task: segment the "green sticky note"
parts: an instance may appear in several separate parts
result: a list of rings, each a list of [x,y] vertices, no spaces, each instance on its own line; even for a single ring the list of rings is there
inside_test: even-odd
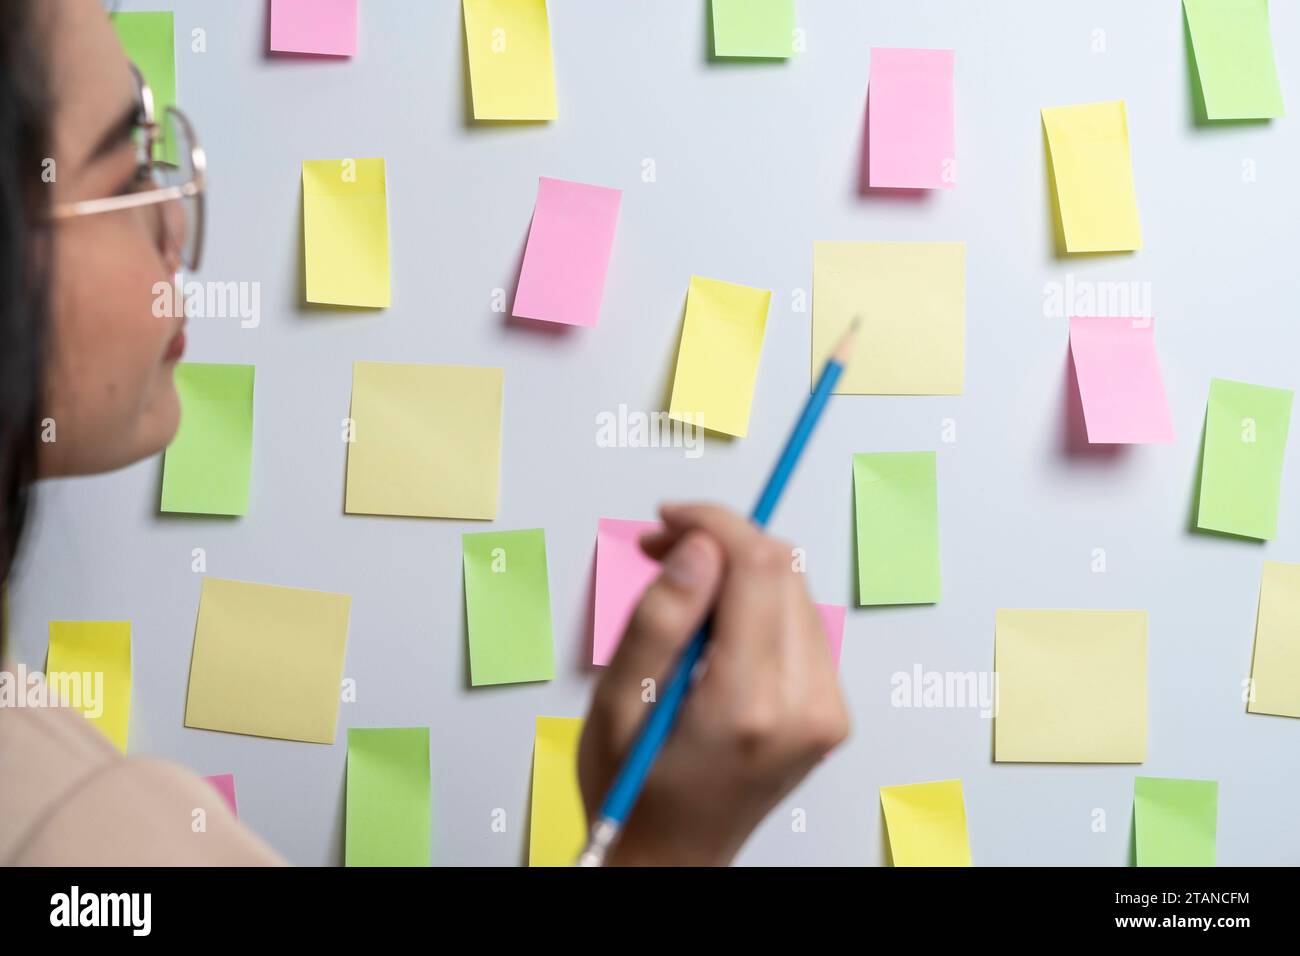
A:
[[[1261,119],[1284,116],[1281,88],[1275,67],[1270,28],[1268,0],[1184,0],[1184,9],[1190,34],[1204,108],[1204,118],[1210,120]]]
[[[718,57],[783,59],[791,57],[794,51],[796,21],[794,0],[712,0],[712,26],[714,41],[714,55]]]
[[[865,453],[853,456],[855,503],[856,541],[860,606],[935,603],[940,599],[940,579],[936,463],[935,452]]]
[[[1206,416],[1197,522],[1198,528],[1260,539],[1275,538],[1282,471],[1293,395],[1292,391],[1212,378]]]
[[[1217,806],[1218,782],[1212,781],[1138,776],[1135,781],[1134,800],[1136,863],[1138,867],[1180,866],[1214,866],[1216,862]]]
[[[471,680],[473,686],[548,680],[554,677],[553,640],[544,530],[528,530],[463,534],[462,538]]]
[[[350,728],[348,734],[346,798],[345,866],[430,866],[431,805],[430,788],[429,728],[414,728]]]
[[[176,68],[174,38],[174,15],[169,12],[147,12],[113,13],[110,17],[128,58],[137,66],[153,94],[155,117],[160,126],[160,139],[154,158],[177,164],[176,148],[169,123],[165,122],[165,108],[176,105]]]
[[[254,365],[181,363],[176,367],[175,378],[181,404],[181,422],[177,435],[165,453],[160,511],[218,515],[244,515],[247,511],[252,452]]]

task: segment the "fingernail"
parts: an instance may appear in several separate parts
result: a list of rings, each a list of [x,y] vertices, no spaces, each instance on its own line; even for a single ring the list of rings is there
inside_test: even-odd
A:
[[[693,587],[703,574],[704,555],[698,543],[688,537],[678,544],[665,559],[663,566],[664,575],[678,585],[685,587]]]

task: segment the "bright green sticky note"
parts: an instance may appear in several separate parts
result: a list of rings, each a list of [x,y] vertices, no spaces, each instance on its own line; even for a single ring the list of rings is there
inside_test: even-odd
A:
[[[537,529],[516,531],[473,533],[462,536],[471,680],[473,686],[548,680],[554,677],[553,639],[544,531]]]
[[[1260,539],[1275,538],[1282,471],[1293,395],[1292,391],[1212,378],[1207,409],[1197,522],[1198,528]]]
[[[350,728],[348,734],[346,798],[345,866],[429,866],[431,821],[429,728]]]
[[[794,0],[712,0],[712,24],[714,39],[714,56],[721,57],[786,59],[792,56],[794,47],[796,23]]]
[[[1140,867],[1179,866],[1214,866],[1216,862],[1217,806],[1218,782],[1212,781],[1138,776],[1135,781],[1134,798],[1136,864]]]
[[[940,598],[940,579],[936,465],[935,452],[865,453],[853,456],[855,500],[856,538],[860,606],[937,603]]]
[[[254,366],[195,363],[179,363],[174,374],[181,403],[181,422],[177,435],[165,453],[160,511],[220,515],[242,515],[247,512],[252,453]]]
[[[166,108],[176,104],[176,69],[174,39],[174,17],[172,12],[112,13],[111,19],[128,58],[137,66],[153,94],[156,121],[160,124],[160,140],[155,157],[173,164],[177,164],[176,147],[168,123],[164,122]]]
[[[1270,28],[1268,0],[1184,0],[1184,8],[1192,40],[1196,72],[1199,78],[1206,120],[1261,119],[1284,116],[1282,95],[1274,61]]]

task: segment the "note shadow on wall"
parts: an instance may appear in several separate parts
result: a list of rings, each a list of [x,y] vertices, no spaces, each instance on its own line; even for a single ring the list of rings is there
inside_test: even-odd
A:
[[[658,409],[665,413],[671,408],[677,365],[680,360],[680,356],[688,306],[689,293],[681,308],[681,317],[677,325],[677,334],[674,348],[671,351],[671,359],[661,389]],[[697,438],[701,437],[706,440],[729,444],[733,443],[737,437],[726,433],[712,430],[706,425],[696,431]],[[707,422],[707,414],[704,418]]]
[[[1216,537],[1251,544],[1261,548],[1265,545],[1265,541],[1247,536],[1243,536],[1217,530],[1198,527],[1198,518],[1201,490],[1201,482],[1204,459],[1204,451],[1207,423],[1203,417],[1201,436],[1197,446],[1198,452],[1193,478],[1187,527],[1187,534],[1192,535]]]
[[[565,323],[515,316],[513,311],[522,275],[522,270],[531,234],[533,218],[530,217],[529,225],[525,233],[516,261],[516,266],[509,279],[510,286],[505,290],[507,297],[502,325],[506,328],[525,329],[541,335],[562,338],[568,337],[579,327]]]
[[[700,3],[705,23],[703,32],[704,42],[704,60],[706,64],[723,66],[780,68],[788,64],[788,58],[778,57],[739,57],[729,56],[723,57],[715,55],[715,39],[712,12],[712,0],[704,0]]]
[[[1077,375],[1071,349],[1067,344],[1065,360],[1065,387],[1062,406],[1061,439],[1061,454],[1068,459],[1082,459],[1106,462],[1119,460],[1127,454],[1128,444],[1089,443],[1086,421]]]
[[[1129,250],[1086,252],[1068,252],[1063,224],[1060,213],[1059,198],[1050,143],[1045,123],[1040,115],[1040,127],[1042,131],[1043,149],[1045,159],[1049,214],[1052,222],[1053,242],[1053,256],[1057,261],[1084,260],[1114,257],[1132,257],[1136,252]]]
[[[296,281],[288,284],[294,290],[290,308],[301,318],[312,318],[327,314],[339,317],[350,315],[361,318],[371,318],[385,315],[392,306],[380,307],[358,306],[310,302],[307,296],[306,271],[306,231],[304,227],[305,201],[300,172],[298,194],[299,200],[296,222],[298,226],[298,240],[296,244]]]
[[[1186,70],[1189,86],[1189,94],[1188,103],[1190,126],[1200,131],[1219,129],[1230,130],[1244,126],[1249,127],[1268,126],[1272,121],[1266,118],[1210,120],[1204,99],[1190,28],[1184,7],[1182,14]]]
[[[918,204],[926,202],[938,190],[919,188],[904,188],[874,187],[870,185],[870,87],[868,86],[861,131],[861,148],[859,157],[856,193],[859,197],[881,201],[909,204]]]

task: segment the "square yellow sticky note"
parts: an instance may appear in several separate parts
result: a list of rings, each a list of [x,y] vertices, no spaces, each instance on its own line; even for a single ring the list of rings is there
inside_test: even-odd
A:
[[[880,796],[887,826],[891,858],[895,867],[916,866],[971,867],[971,857],[961,780],[949,780],[940,782],[881,787]]]
[[[552,120],[558,116],[549,22],[546,0],[462,0],[475,120]]]
[[[1252,669],[1253,696],[1247,708],[1250,713],[1276,715],[1300,718],[1300,565],[1266,561],[1263,568]]]
[[[131,623],[124,621],[50,621],[46,676],[49,687],[64,705],[76,707],[124,753],[127,747],[132,681],[131,652]]]
[[[302,165],[304,245],[306,300],[312,303],[381,308],[390,306],[390,264],[385,162],[384,158],[304,161]]]
[[[571,866],[586,843],[587,828],[585,811],[578,782],[577,755],[584,721],[580,718],[537,717],[536,721],[529,846],[529,866]]]
[[[349,595],[210,578],[204,579],[198,614],[185,715],[186,727],[328,744],[334,742],[350,610]]]
[[[1065,243],[1066,253],[1126,251],[1141,249],[1141,237],[1124,100],[1042,109],[1042,117],[1049,143],[1049,159]]]
[[[1147,645],[1148,619],[1146,611],[999,609],[996,618],[997,711],[995,721],[995,760],[999,762],[1139,763],[1145,760],[1147,732]]]
[[[814,243],[814,285],[812,349],[812,378],[814,382],[855,316],[862,318],[853,355],[836,386],[836,394],[876,394],[921,395],[961,394],[964,388],[965,244],[958,242],[856,242],[822,241]]]
[[[358,362],[354,363],[351,413],[353,432],[348,450],[345,507],[346,513],[477,519],[494,519],[497,513],[504,371],[498,368]]]
[[[746,436],[770,301],[771,291],[693,276],[690,283],[669,413],[669,418],[738,437]]]

